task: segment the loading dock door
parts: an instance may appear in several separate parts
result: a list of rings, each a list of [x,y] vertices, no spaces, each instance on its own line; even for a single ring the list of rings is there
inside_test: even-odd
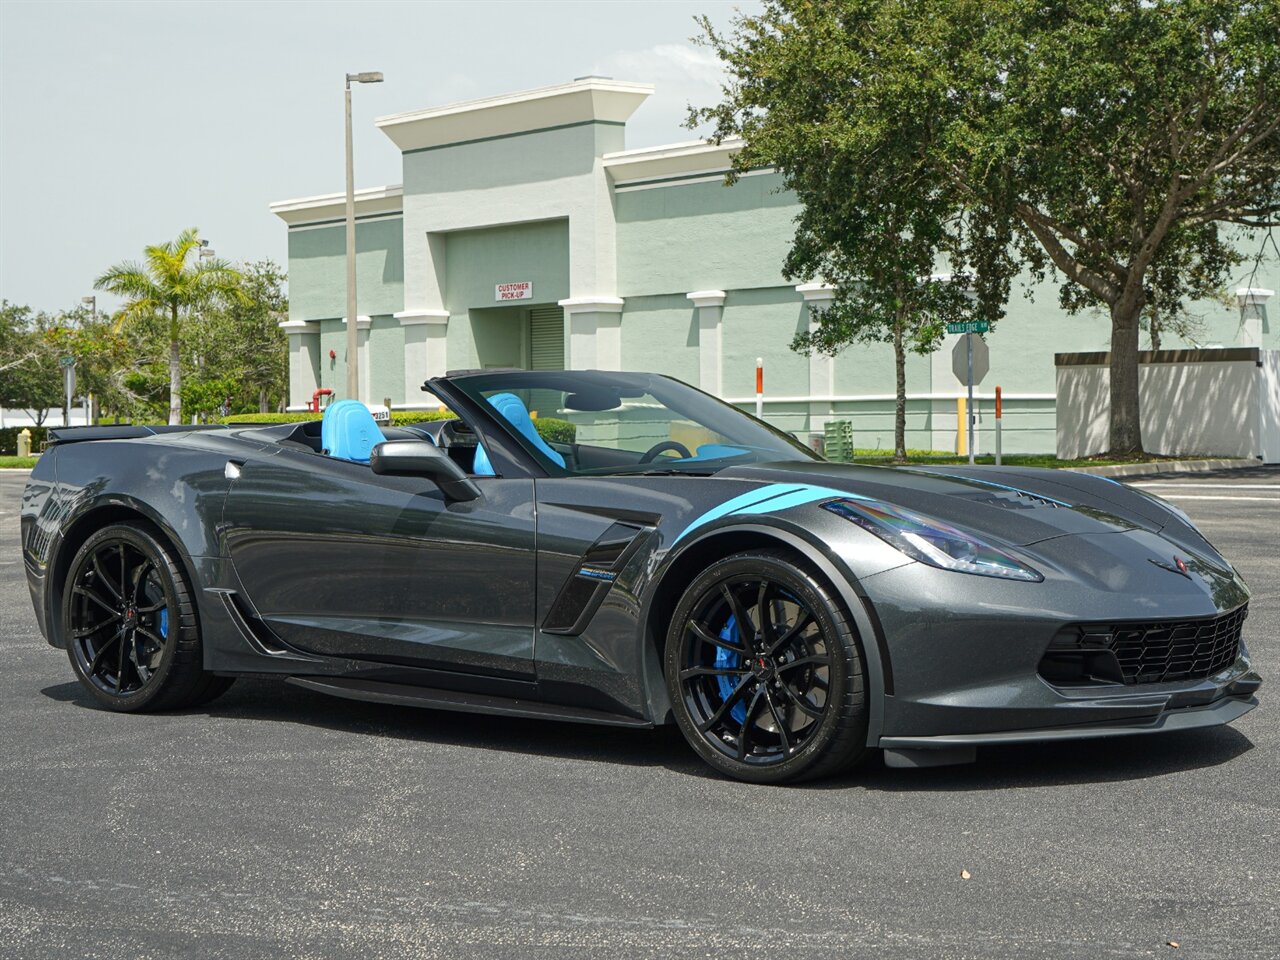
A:
[[[542,307],[534,307],[530,309],[530,340],[529,367],[533,370],[564,370],[565,351],[564,346],[564,313],[561,307],[553,305]]]

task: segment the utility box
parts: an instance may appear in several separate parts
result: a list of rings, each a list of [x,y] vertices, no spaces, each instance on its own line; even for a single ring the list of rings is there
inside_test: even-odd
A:
[[[828,420],[824,426],[823,445],[824,455],[828,461],[846,462],[852,459],[853,451],[853,433],[851,421],[843,420]]]
[[[1280,351],[1246,347],[1145,352],[1139,354],[1139,391],[1143,444],[1146,451],[1169,456],[1195,456],[1260,459],[1264,464],[1280,463]],[[1110,447],[1110,353],[1056,354],[1056,455],[1061,459],[1074,459],[1103,453]]]

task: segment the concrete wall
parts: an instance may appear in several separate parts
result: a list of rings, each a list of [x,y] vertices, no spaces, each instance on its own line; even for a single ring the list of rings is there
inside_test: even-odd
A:
[[[345,225],[341,222],[331,225],[290,229],[288,240],[289,292],[289,315],[291,320],[341,319],[346,311]],[[358,222],[356,230],[357,264],[357,315],[393,314],[403,308],[404,256],[402,220],[397,217]]]
[[[1265,455],[1270,463],[1280,461],[1280,385],[1280,353],[1246,348],[1219,350],[1146,352],[1140,356],[1139,381],[1143,441],[1146,451],[1172,456],[1209,456],[1247,458]],[[1102,453],[1109,448],[1110,374],[1106,354],[1059,355],[1057,370],[1057,457],[1076,458]]]

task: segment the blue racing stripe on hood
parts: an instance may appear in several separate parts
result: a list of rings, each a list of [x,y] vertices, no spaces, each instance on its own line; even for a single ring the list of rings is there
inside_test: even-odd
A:
[[[833,498],[868,499],[848,492],[814,485],[777,483],[767,485],[734,498],[704,513],[689,524],[673,541],[673,545],[698,528],[728,515],[745,515],[771,513],[823,499]]]

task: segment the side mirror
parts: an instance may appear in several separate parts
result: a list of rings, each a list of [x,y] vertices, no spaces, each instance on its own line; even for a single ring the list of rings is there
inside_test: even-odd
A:
[[[479,488],[449,456],[432,442],[425,440],[390,440],[376,445],[371,451],[370,464],[373,473],[382,475],[423,476],[431,478],[449,501],[459,502],[475,500],[481,496]]]

